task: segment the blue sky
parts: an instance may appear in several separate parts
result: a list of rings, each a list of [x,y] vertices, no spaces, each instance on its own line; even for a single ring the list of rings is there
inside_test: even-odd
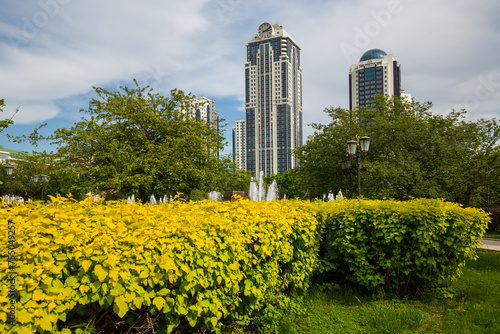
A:
[[[15,124],[0,134],[0,145],[17,150],[51,150],[50,145],[33,148],[28,145],[8,142],[6,134],[28,134],[41,123],[48,122],[48,132],[61,127],[69,127],[83,116],[78,110],[87,108],[94,86],[116,90],[121,85],[131,86],[134,78],[142,85],[150,85],[158,93],[167,95],[171,89],[176,88],[215,100],[216,108],[228,124],[226,131],[227,141],[231,140],[230,132],[235,120],[244,118],[244,64],[246,60],[246,45],[261,23],[281,24],[301,48],[301,65],[303,73],[303,115],[305,140],[312,132],[311,123],[329,123],[328,116],[322,111],[329,106],[348,108],[348,70],[367,49],[379,48],[396,56],[402,65],[402,87],[418,101],[432,101],[434,114],[445,114],[454,109],[466,108],[470,119],[500,117],[500,22],[498,18],[500,3],[496,0],[418,0],[303,1],[293,0],[187,0],[181,1],[147,0],[143,1],[123,0],[40,0],[34,1],[2,0],[0,4],[0,96],[7,104],[0,118],[9,118],[20,104],[20,112],[14,116]],[[231,153],[229,144],[224,153]]]

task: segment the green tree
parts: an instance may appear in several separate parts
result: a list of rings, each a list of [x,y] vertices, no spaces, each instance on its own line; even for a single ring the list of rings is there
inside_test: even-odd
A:
[[[0,133],[10,125],[11,125],[14,123],[12,119],[13,117],[13,116],[9,119],[0,120]],[[4,99],[0,99],[0,113],[3,112],[3,107],[5,107]],[[0,186],[4,184],[3,183],[1,179],[0,182]],[[3,174],[6,174],[5,170],[4,172],[3,170]],[[16,111],[17,114],[19,107]],[[3,188],[2,190],[4,190]]]
[[[350,110],[339,108],[325,109],[333,121],[328,125],[314,124],[315,132],[297,153],[301,162],[300,174],[308,186],[310,193],[318,196],[331,190],[335,191],[349,189],[349,178],[340,167],[340,162],[348,157],[346,150],[346,143],[349,139],[366,134],[372,138],[370,150],[362,164],[362,195],[371,198],[393,198],[401,200],[418,197],[435,198],[439,197],[469,205],[472,199],[485,185],[487,179],[495,176],[497,172],[486,169],[493,155],[498,149],[497,142],[500,136],[500,131],[495,119],[489,120],[481,119],[475,122],[465,121],[466,111],[453,111],[446,115],[433,115],[429,110],[433,104],[376,96],[374,106]]]
[[[41,199],[42,185],[44,192],[44,198],[46,198],[48,194],[54,194],[51,188],[51,179],[45,181],[40,177],[36,184],[34,181],[34,176],[50,175],[51,169],[52,169],[45,156],[39,155],[33,155],[21,153],[21,158],[12,163],[15,166],[13,174],[9,177],[2,191],[4,193],[21,197],[25,200],[32,199],[36,200]]]
[[[246,171],[239,169],[236,163],[232,159],[231,155],[227,155],[220,158],[218,164],[211,173],[211,176],[207,185],[205,188],[206,192],[211,191],[217,191],[221,192],[230,191],[244,191],[248,193],[248,189],[251,179],[251,172]]]
[[[0,133],[6,128],[10,125],[14,123],[11,116],[11,118],[9,119],[0,120]],[[4,99],[0,99],[0,112],[3,112],[3,107],[5,107]]]
[[[284,199],[285,195],[288,199],[296,198],[303,199],[307,198],[307,189],[304,185],[302,181],[301,177],[296,169],[292,169],[283,172],[282,174],[269,174],[263,178],[265,184],[268,186],[275,180],[279,190],[279,197]]]
[[[45,138],[38,134],[38,128],[26,138],[34,144],[43,139],[47,139],[59,148],[51,157],[53,162],[58,162],[59,176],[63,179],[71,175],[77,176],[73,183],[73,191],[85,192],[90,191],[96,192],[113,191],[123,196],[134,194],[145,202],[152,193],[158,195],[184,193],[187,199],[192,191],[207,183],[211,173],[219,164],[216,153],[223,148],[224,142],[218,127],[208,126],[205,121],[193,117],[189,117],[178,110],[185,110],[193,96],[178,90],[172,90],[170,98],[154,93],[150,87],[141,88],[135,81],[136,88],[121,87],[120,91],[112,92],[102,88],[95,88],[98,98],[92,99],[87,110],[81,110],[86,116],[69,128],[61,128],[56,130],[53,135]],[[60,170],[65,168],[71,169],[63,174]]]

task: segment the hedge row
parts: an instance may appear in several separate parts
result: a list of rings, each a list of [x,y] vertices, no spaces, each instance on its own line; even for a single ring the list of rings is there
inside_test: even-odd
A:
[[[467,260],[476,258],[476,248],[488,224],[489,217],[484,211],[472,208],[463,208],[459,205],[439,200],[420,199],[405,202],[366,200],[332,201],[322,205],[318,217],[321,227],[321,264],[317,273],[320,280],[333,283],[350,282],[369,291],[383,290],[401,295],[414,295],[420,292],[432,290],[456,278]]]
[[[317,224],[314,207],[310,203],[296,201],[270,202],[239,201],[235,202],[205,202],[189,204],[178,203],[155,205],[127,204],[123,202],[98,203],[90,199],[78,203],[62,198],[52,198],[52,206],[29,203],[9,208],[0,208],[0,223],[2,235],[8,235],[8,226],[15,226],[12,240],[16,269],[8,268],[9,244],[4,242],[0,249],[0,332],[29,333],[39,332],[70,333],[63,325],[69,312],[78,306],[97,302],[104,309],[111,307],[118,316],[123,317],[130,311],[142,309],[163,312],[170,332],[182,322],[217,332],[226,324],[237,321],[248,323],[253,313],[272,303],[286,303],[294,291],[308,289],[308,278],[315,265],[317,249]],[[11,285],[7,280],[14,271],[16,275],[16,324],[13,328],[8,322],[9,292]]]
[[[372,291],[381,289],[403,295],[432,290],[457,276],[467,260],[475,257],[475,250],[490,218],[481,210],[464,208],[439,200],[388,201],[348,200],[312,203],[297,201],[255,202],[251,201],[182,203],[154,205],[128,204],[124,202],[95,202],[91,199],[81,202],[52,197],[52,206],[31,203],[10,207],[0,207],[0,229],[8,240],[0,245],[0,332],[27,333],[39,332],[70,333],[66,319],[69,313],[82,306],[97,303],[103,309],[111,309],[121,318],[137,310],[162,313],[171,331],[183,324],[216,332],[235,323],[248,323],[256,313],[290,304],[292,293],[307,290],[310,276],[314,274],[322,280],[337,283],[348,282]],[[17,290],[15,310],[17,323],[13,328],[8,322],[11,284],[8,280],[14,272],[17,276],[14,285]]]

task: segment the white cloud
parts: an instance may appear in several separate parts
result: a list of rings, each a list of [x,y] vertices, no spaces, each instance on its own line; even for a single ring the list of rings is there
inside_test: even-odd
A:
[[[351,1],[343,0],[332,2],[317,0],[308,1],[260,0],[253,1],[231,0],[146,1],[118,0],[99,1],[47,0],[23,3],[15,0],[5,0],[0,15],[0,98],[5,98],[9,106],[23,105],[23,116],[15,121],[20,124],[51,119],[57,122],[69,105],[79,110],[81,101],[71,104],[68,100],[87,95],[93,86],[107,87],[120,83],[129,83],[134,77],[142,84],[149,84],[162,93],[178,88],[219,101],[230,100],[237,112],[224,115],[230,126],[234,119],[241,118],[241,108],[244,97],[244,63],[246,59],[246,45],[263,21],[282,24],[301,48],[301,63],[303,70],[303,100],[305,135],[313,131],[305,126],[313,122],[329,122],[324,107],[348,107],[348,68],[369,48],[380,48],[397,56],[402,66],[402,86],[419,101],[433,101],[436,111],[443,113],[475,94],[478,77],[492,75],[495,82],[500,82],[500,66],[498,62],[500,31],[497,16],[500,6],[496,0],[484,0],[480,6],[467,0],[419,1],[403,0]],[[471,111],[472,115],[500,115],[498,108],[500,94],[495,90]],[[345,45],[352,46],[351,53],[346,54]]]
[[[14,115],[13,120],[15,123],[24,124],[34,124],[38,122],[42,122],[55,117],[60,113],[60,109],[55,103],[48,101],[31,101],[27,103],[23,104],[13,104],[6,100],[6,106],[4,109],[5,116],[8,118],[12,117],[16,109],[19,108],[19,111]]]

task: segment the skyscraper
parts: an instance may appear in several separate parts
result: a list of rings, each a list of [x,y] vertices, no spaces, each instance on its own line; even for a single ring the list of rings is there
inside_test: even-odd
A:
[[[364,53],[357,64],[351,66],[349,76],[349,107],[351,110],[359,106],[369,105],[371,99],[377,92],[389,96],[396,96],[401,98],[401,76],[400,65],[396,57],[391,54],[387,54],[383,51],[379,49],[371,49]]]
[[[236,125],[232,129],[232,135],[233,151],[234,155],[232,160],[238,165],[239,169],[246,170],[246,128],[245,124],[246,122],[244,118],[240,120],[236,120]]]
[[[289,151],[302,145],[302,70],[300,66],[300,49],[288,33],[278,24],[263,23],[259,27],[256,34],[251,37],[251,41],[247,45],[247,61],[245,65],[245,78],[246,140],[246,170],[251,171],[256,176],[263,170],[265,174],[280,173],[293,168],[297,165],[297,160]]]

